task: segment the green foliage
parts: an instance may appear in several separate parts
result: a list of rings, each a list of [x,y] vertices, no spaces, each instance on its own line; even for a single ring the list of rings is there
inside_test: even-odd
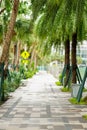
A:
[[[8,76],[4,81],[4,90],[5,98],[8,98],[9,94],[9,92],[11,92],[15,91],[15,88],[16,90],[19,86],[21,82],[21,80],[20,73],[19,73],[15,71],[10,73],[11,79],[9,82]]]
[[[33,77],[33,76],[37,71],[37,69],[30,68],[28,69],[24,72],[23,78],[25,79]]]
[[[20,73],[16,71],[15,71],[10,74],[10,75],[13,80],[14,81],[19,85],[21,81]],[[16,85],[16,87],[17,87],[17,86]]]
[[[70,98],[69,100],[72,104],[76,104],[79,105],[77,104],[82,105],[86,105],[87,103],[87,102],[85,102],[82,98],[80,102],[78,102],[76,98]]]
[[[63,62],[64,60],[64,56],[60,54],[59,54],[59,50],[58,51],[58,52],[56,52],[53,54],[51,54],[51,61],[57,60],[59,62]],[[59,46],[57,49],[60,49]]]
[[[82,100],[87,103],[87,96],[85,96]],[[87,89],[86,90],[87,92]]]
[[[39,36],[43,38],[45,38],[50,35],[51,37],[52,35],[52,28],[53,24],[56,14],[56,13],[58,9],[58,5],[56,4],[52,5],[54,4],[51,4],[48,2],[46,7],[45,8],[43,15],[39,18],[37,25],[36,31]]]
[[[87,92],[87,88],[85,88],[84,87],[83,92]]]
[[[28,20],[18,19],[20,20],[17,20],[15,24],[15,28],[18,38],[24,41],[28,41],[27,40],[29,41],[29,37],[30,25],[30,21]]]
[[[41,47],[42,48],[43,46],[43,50],[41,54],[43,53],[43,57],[44,58],[40,59],[39,64],[42,65],[40,64],[46,65],[51,62],[56,60],[60,63],[63,63],[64,61],[64,56],[59,54],[58,52],[57,54],[58,51],[52,54],[51,53],[51,47],[50,43],[48,44],[47,44],[44,42]],[[45,43],[46,45],[47,46],[44,45]],[[58,47],[58,49],[59,49],[59,48]]]
[[[38,2],[37,4],[36,0],[32,0],[32,4],[34,9],[33,8],[33,13],[40,12],[40,16],[37,21],[37,27],[36,31],[39,36],[46,39],[46,38],[51,37],[53,41],[52,45],[58,45],[60,40],[60,42],[67,40],[66,39],[68,34],[71,39],[73,32],[76,32],[77,30],[78,40],[80,41],[82,40],[85,34],[87,25],[86,22],[87,16],[86,18],[86,13],[85,8],[87,8],[87,4],[86,0],[84,0],[80,2],[80,0],[75,1],[69,0],[60,0],[62,1],[56,0],[52,1],[52,0],[45,1],[45,6],[44,6],[43,2],[45,0],[41,0],[39,4]],[[40,10],[40,8],[42,9],[43,8],[43,11],[41,14]],[[38,4],[38,6],[36,5]],[[56,41],[57,39],[57,43]],[[39,11],[36,11],[37,10]]]
[[[21,79],[25,79],[30,78],[37,72],[37,69],[34,69],[34,63],[32,63],[30,67],[30,65],[26,67],[25,66],[21,64],[19,68],[19,72],[15,71],[9,72],[10,73],[10,77],[12,78],[8,78],[8,76],[4,81],[4,90],[5,98],[8,98],[10,92],[14,92],[16,88],[17,89],[18,88],[21,82]]]
[[[81,116],[86,120],[87,120],[87,114],[85,115]]]
[[[58,77],[60,82],[61,82],[62,74],[60,74],[59,77]]]
[[[31,78],[34,74],[34,72],[32,71],[27,71],[29,72],[24,72],[24,79]]]
[[[19,68],[19,69],[21,77],[22,78],[24,79],[31,78],[37,71],[38,70],[34,68],[34,63],[30,64],[30,62],[26,65],[28,66],[24,66],[22,63]]]
[[[33,17],[35,19],[36,19],[39,13],[40,13],[44,10],[46,2],[48,1],[46,0],[41,0],[37,2],[37,0],[31,0],[31,5],[32,3],[31,7],[32,5]]]
[[[2,38],[3,32],[3,27],[4,26],[0,25],[0,43],[2,42],[3,36]]]
[[[4,90],[4,95],[6,99],[9,95],[8,89],[9,83],[7,79],[4,80],[4,86],[3,84]]]
[[[78,35],[79,40],[82,41],[84,32],[85,27],[84,29],[85,24],[84,21],[85,16],[84,12],[85,14],[85,9],[86,3],[85,2],[87,1],[83,0],[80,0],[82,1],[78,0],[77,3],[77,10],[76,19],[76,23]]]
[[[69,101],[73,104],[79,104],[76,98],[70,98]]]
[[[25,14],[25,15],[29,13],[29,5],[27,1],[21,1],[19,7],[18,15],[19,14]]]
[[[70,92],[70,89],[68,87],[64,87],[60,89],[62,90],[60,91],[65,92]]]
[[[26,70],[26,69],[23,64],[20,64],[19,71],[22,79],[24,75],[24,73]]]
[[[58,86],[62,86],[61,85],[60,81],[58,81],[54,83]]]
[[[81,64],[82,62],[82,58],[81,57],[77,57],[77,64]]]
[[[9,12],[11,11],[12,2],[9,0],[5,0],[5,3],[6,11]]]

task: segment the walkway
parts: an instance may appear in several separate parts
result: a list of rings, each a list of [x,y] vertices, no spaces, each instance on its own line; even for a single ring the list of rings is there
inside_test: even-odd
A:
[[[0,130],[87,130],[87,121],[85,121],[82,117],[83,114],[87,112],[87,106],[71,105],[68,101],[68,100],[70,97],[70,93],[64,93],[60,91],[60,88],[55,85],[55,80],[52,75],[48,74],[45,72],[40,72],[31,79],[27,80],[26,85],[19,88],[13,93],[11,98],[4,104],[0,107]]]

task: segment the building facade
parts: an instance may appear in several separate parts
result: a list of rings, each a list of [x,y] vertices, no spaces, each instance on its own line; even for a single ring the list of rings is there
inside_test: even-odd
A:
[[[83,41],[82,45],[81,43],[78,44],[77,49],[77,56],[81,57],[82,61],[83,64],[87,64],[87,41]]]

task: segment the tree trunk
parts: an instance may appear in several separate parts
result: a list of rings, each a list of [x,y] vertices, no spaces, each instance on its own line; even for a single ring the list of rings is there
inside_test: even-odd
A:
[[[34,63],[34,69],[36,69],[37,65],[37,54],[35,48],[32,50],[31,56],[30,65],[33,63]]]
[[[1,63],[4,62],[5,63],[7,57],[9,57],[9,50],[11,42],[11,41],[13,34],[14,27],[17,15],[18,10],[19,0],[14,0],[14,3],[12,11],[10,20],[7,31],[5,38],[3,41],[3,49],[0,61]]]
[[[13,48],[14,51],[14,55],[13,64],[15,67],[17,60],[17,44],[14,44],[14,50]]]
[[[22,42],[18,41],[17,48],[17,60],[16,64],[17,68],[18,68],[20,56],[21,47],[21,43]]]
[[[36,69],[37,65],[37,55],[35,51],[34,56],[34,69]]]
[[[75,33],[77,32],[73,33],[72,38],[72,83],[76,83],[76,70],[77,64],[76,53],[77,39],[77,33]]]
[[[30,63],[31,65],[33,61],[34,63],[34,50],[32,50],[31,55]]]
[[[69,36],[65,42],[65,65],[67,65],[66,76],[67,79],[69,71],[70,63],[70,45]]]

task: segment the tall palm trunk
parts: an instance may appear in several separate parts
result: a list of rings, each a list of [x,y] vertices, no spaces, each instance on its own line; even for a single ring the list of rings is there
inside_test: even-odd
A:
[[[14,3],[12,11],[10,20],[7,31],[5,38],[3,41],[3,49],[0,61],[1,63],[4,62],[4,64],[7,58],[8,56],[9,58],[9,50],[11,42],[11,41],[13,34],[14,27],[17,15],[18,10],[19,0],[14,0]]]
[[[31,65],[34,60],[34,49],[31,53],[31,58],[30,63]]]
[[[68,76],[70,64],[70,44],[69,37],[68,37],[65,42],[65,65],[67,66],[66,73],[66,79]]]
[[[16,65],[17,57],[17,44],[14,44],[14,49],[13,47],[14,52],[14,56],[13,63],[14,67]]]
[[[37,54],[35,48],[34,48],[31,54],[31,57],[30,64],[34,63],[34,69],[36,69],[37,65]]]
[[[77,32],[73,33],[72,38],[72,83],[76,83],[76,70],[77,64],[76,53],[77,39],[77,33],[75,33]]]
[[[34,58],[34,69],[36,69],[37,65],[37,55],[35,51]]]
[[[22,42],[18,41],[17,48],[17,61],[16,64],[18,68],[20,56],[21,47],[21,43]]]

